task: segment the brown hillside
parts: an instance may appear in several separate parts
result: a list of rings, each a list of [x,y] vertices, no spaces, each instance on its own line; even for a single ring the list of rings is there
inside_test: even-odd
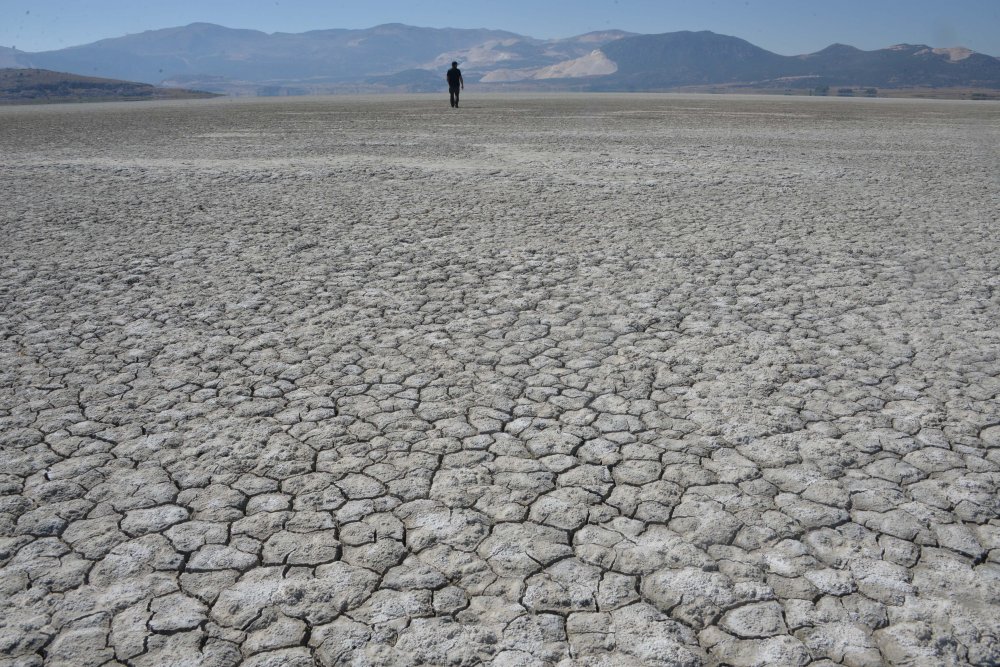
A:
[[[39,69],[0,69],[0,104],[133,100],[176,99],[193,99],[217,96],[211,93],[181,89],[159,88],[148,84],[85,76]]]

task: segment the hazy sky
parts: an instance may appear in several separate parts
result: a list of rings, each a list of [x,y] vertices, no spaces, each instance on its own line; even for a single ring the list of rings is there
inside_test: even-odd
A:
[[[473,0],[444,2],[440,0],[195,0],[0,0],[0,45],[31,51],[55,49],[141,31],[204,21],[233,27],[292,32],[328,28],[362,28],[389,22],[435,27],[481,27],[504,29],[537,37],[565,37],[594,30],[613,28],[645,33],[706,29],[743,38],[762,47],[787,55],[816,51],[836,41],[871,50],[903,42],[929,44],[933,46],[962,46],[1000,57],[1000,0]]]

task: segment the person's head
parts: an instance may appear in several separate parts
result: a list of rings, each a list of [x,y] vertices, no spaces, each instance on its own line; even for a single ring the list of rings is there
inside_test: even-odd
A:
[[[457,68],[458,67],[458,63],[457,61],[453,61],[451,64],[453,68]]]

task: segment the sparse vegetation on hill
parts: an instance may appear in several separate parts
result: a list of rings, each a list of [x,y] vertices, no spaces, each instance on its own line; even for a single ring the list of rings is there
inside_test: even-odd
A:
[[[969,88],[985,90],[1000,90],[1000,59],[959,49],[934,49],[921,45],[900,45],[873,51],[865,51],[837,43],[816,53],[798,56],[781,56],[737,38],[704,31],[626,37],[603,46],[602,51],[619,66],[614,75],[596,80],[593,89],[660,90],[703,85],[724,85],[761,89],[788,89],[805,91],[827,89],[841,96],[840,89],[853,88],[888,90],[923,88]]]
[[[215,97],[213,93],[179,89],[160,88],[149,84],[91,77],[39,69],[0,69],[0,104],[20,104],[66,102],[169,99],[191,99]]]

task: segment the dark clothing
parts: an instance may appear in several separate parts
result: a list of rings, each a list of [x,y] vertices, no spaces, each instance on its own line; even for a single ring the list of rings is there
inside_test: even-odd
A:
[[[453,67],[447,71],[447,80],[449,87],[450,102],[452,107],[457,107],[459,104],[460,91],[463,84],[462,74],[460,69],[456,67]]]

